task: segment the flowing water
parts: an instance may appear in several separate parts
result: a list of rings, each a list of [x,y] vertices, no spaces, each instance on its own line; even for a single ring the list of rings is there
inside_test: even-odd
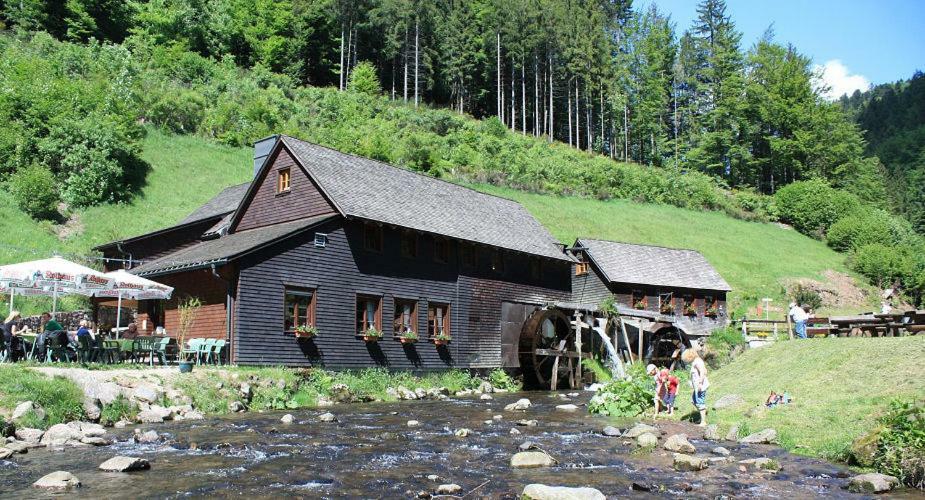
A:
[[[0,461],[0,495],[4,498],[32,498],[46,494],[30,487],[40,476],[56,470],[71,471],[84,485],[67,496],[110,498],[245,496],[252,498],[307,497],[411,498],[423,490],[431,492],[441,483],[457,483],[473,497],[517,498],[526,483],[596,487],[609,496],[666,497],[782,497],[851,496],[845,489],[847,469],[821,461],[794,456],[772,446],[742,447],[733,443],[722,443],[739,459],[767,456],[777,459],[784,468],[777,474],[741,473],[735,463],[683,474],[672,470],[670,453],[633,454],[631,445],[620,438],[601,436],[601,429],[613,421],[589,415],[584,407],[573,413],[555,410],[565,394],[530,393],[496,395],[494,400],[469,399],[340,405],[332,408],[338,423],[318,423],[319,411],[294,411],[295,422],[287,425],[278,421],[285,412],[248,413],[193,422],[180,422],[146,426],[166,436],[159,444],[135,444],[131,439],[133,428],[111,430],[118,442],[112,446],[58,451],[35,449],[10,461]],[[560,462],[548,469],[512,470],[508,462],[523,441],[532,441]],[[151,462],[151,470],[126,474],[98,472],[98,465],[114,455],[143,456]],[[506,412],[503,406],[522,397],[529,397],[535,405],[525,412]],[[692,439],[699,451],[706,453],[717,444]],[[523,427],[515,425],[518,419],[537,419],[538,426]],[[632,483],[656,487],[655,492],[632,491]],[[455,437],[453,430],[466,427],[473,431],[468,437]],[[578,405],[588,401],[588,393],[570,399]],[[411,418],[422,424],[410,429],[406,424]],[[435,482],[426,477],[434,473],[441,478]],[[522,435],[510,435],[510,429],[516,427]]]

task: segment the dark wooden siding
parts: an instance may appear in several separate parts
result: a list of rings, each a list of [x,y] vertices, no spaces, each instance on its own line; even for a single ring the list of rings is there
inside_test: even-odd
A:
[[[596,306],[611,295],[611,293],[602,275],[594,265],[589,264],[587,273],[575,276],[575,266],[572,264],[572,300],[577,303]]]
[[[317,186],[296,163],[288,151],[283,146],[276,156],[270,159],[271,164],[259,180],[257,188],[240,219],[235,230],[241,231],[278,223],[336,212],[324,197]],[[290,168],[290,191],[283,193],[277,193],[277,171]]]
[[[545,260],[539,278],[531,274],[528,255],[505,253],[505,275],[495,276],[490,269],[489,249],[478,248],[477,268],[460,268],[457,243],[451,243],[449,264],[435,263],[433,237],[420,233],[417,258],[401,258],[398,228],[385,228],[382,253],[370,252],[363,248],[363,226],[361,222],[337,220],[317,230],[329,234],[326,248],[314,248],[314,232],[297,236],[241,260],[235,326],[237,361],[243,364],[319,365],[334,368],[354,368],[378,365],[404,369],[436,369],[448,367],[499,366],[501,361],[500,313],[502,300],[542,303],[569,297],[568,263]],[[311,341],[299,341],[283,332],[283,294],[286,285],[316,289],[316,320],[320,335]],[[368,345],[355,335],[354,324],[356,294],[381,295],[383,325],[387,335],[376,344]],[[418,300],[417,330],[422,339],[414,347],[404,346],[390,336],[394,298]],[[427,340],[427,306],[430,301],[450,304],[452,342],[445,348],[437,348]]]

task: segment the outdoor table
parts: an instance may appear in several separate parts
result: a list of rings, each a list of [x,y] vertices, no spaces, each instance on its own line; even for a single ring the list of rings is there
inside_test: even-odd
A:
[[[30,347],[25,350],[26,359],[29,360],[34,359],[35,355],[35,346],[36,340],[39,334],[37,333],[23,333],[18,335],[22,341],[29,343]]]

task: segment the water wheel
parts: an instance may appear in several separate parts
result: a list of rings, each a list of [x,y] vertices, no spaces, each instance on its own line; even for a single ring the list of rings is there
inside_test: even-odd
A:
[[[519,358],[527,386],[557,389],[566,381],[569,388],[576,388],[580,382],[575,373],[578,355],[575,351],[575,331],[566,315],[561,311],[554,309],[536,310],[525,322],[521,332],[519,343]]]

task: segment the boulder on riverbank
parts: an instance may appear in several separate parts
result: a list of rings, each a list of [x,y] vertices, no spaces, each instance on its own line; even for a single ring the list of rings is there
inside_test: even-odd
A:
[[[722,439],[719,433],[718,427],[716,424],[712,424],[705,427],[703,437],[704,440],[713,441],[718,441]]]
[[[73,488],[80,487],[81,484],[78,478],[69,472],[65,471],[57,471],[46,475],[33,483],[33,487],[54,490],[65,490]]]
[[[773,429],[768,428],[749,435],[743,438],[739,439],[738,443],[747,444],[772,444],[777,442],[777,432]]]
[[[46,412],[40,405],[36,404],[32,401],[27,401],[17,404],[10,418],[15,421],[31,413],[38,421],[44,420],[46,416]]]
[[[868,473],[856,476],[850,479],[848,489],[853,492],[860,493],[883,493],[891,490],[900,484],[899,479],[893,476],[877,473]]]
[[[615,427],[611,426],[607,426],[602,429],[602,434],[609,437],[619,437],[622,435],[622,431]]]
[[[280,419],[281,423],[288,424],[289,424],[293,423],[294,419],[294,417],[290,414],[286,414]]]
[[[657,446],[658,442],[658,438],[653,434],[648,432],[639,435],[636,439],[636,444],[638,448],[653,448]]]
[[[636,438],[641,435],[645,433],[649,433],[655,435],[659,434],[659,430],[655,427],[640,423],[638,423],[626,431],[623,435],[623,437],[628,438]]]
[[[597,489],[588,487],[572,487],[550,486],[539,484],[528,484],[522,492],[521,498],[525,500],[606,500],[605,495]]]
[[[100,470],[108,472],[129,472],[150,469],[150,465],[147,459],[138,457],[116,456],[106,461],[99,465]]]
[[[780,463],[772,459],[764,457],[759,458],[739,460],[740,470],[744,467],[745,471],[770,471],[775,472],[781,469]]]
[[[519,452],[512,456],[510,463],[511,467],[516,468],[535,468],[550,467],[555,465],[556,461],[546,453],[537,451],[526,451],[522,452]]]

